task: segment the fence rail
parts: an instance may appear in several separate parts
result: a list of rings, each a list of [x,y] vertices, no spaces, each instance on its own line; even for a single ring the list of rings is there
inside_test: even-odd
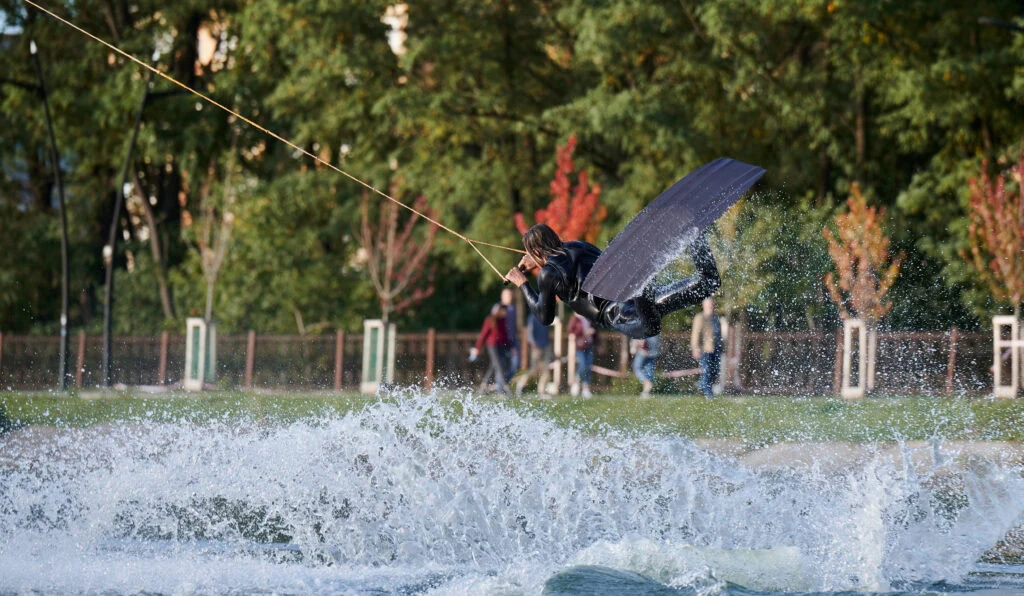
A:
[[[225,388],[324,389],[347,390],[360,386],[363,335],[338,332],[335,336],[261,335],[251,333],[219,336],[217,344],[217,385]],[[984,393],[991,390],[992,334],[952,332],[891,332],[878,334],[878,359],[876,369],[876,392],[902,394]],[[835,392],[838,334],[817,332],[742,332],[730,343],[725,373],[730,386],[746,393],[821,395]],[[395,383],[426,386],[436,382],[448,387],[474,386],[481,381],[486,363],[468,363],[467,355],[477,336],[472,332],[403,333],[397,336]],[[156,336],[115,338],[113,344],[113,383],[127,385],[180,385],[185,365],[185,336],[165,334]],[[0,390],[46,389],[55,386],[59,345],[58,337],[16,336],[0,333]],[[629,358],[623,337],[604,331],[597,336],[594,363],[604,374],[594,375],[596,389],[607,388],[618,377],[629,377]],[[74,363],[74,383],[80,387],[96,387],[101,381],[102,338],[80,334],[71,338],[69,362]],[[687,375],[697,366],[690,354],[688,333],[665,333],[658,369],[665,376],[688,384]]]

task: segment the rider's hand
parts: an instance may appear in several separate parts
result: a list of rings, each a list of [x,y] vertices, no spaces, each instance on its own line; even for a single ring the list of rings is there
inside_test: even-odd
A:
[[[469,360],[470,362],[474,362],[478,359],[479,353],[478,349],[474,347],[470,349],[470,353]]]
[[[511,269],[505,277],[506,280],[518,287],[522,286],[523,284],[527,282],[527,278],[523,272],[519,267],[514,267],[516,268]]]
[[[527,273],[532,271],[538,268],[538,264],[536,260],[531,256],[529,254],[525,254],[521,259],[517,267],[522,271]]]

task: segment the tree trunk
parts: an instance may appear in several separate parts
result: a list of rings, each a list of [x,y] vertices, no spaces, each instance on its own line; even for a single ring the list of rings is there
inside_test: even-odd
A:
[[[864,169],[867,159],[867,105],[866,92],[863,82],[860,67],[858,67],[855,75],[856,97],[856,125],[855,132],[856,154],[856,176],[860,182],[865,183],[864,174]]]
[[[162,265],[157,265],[156,271],[159,294],[164,315],[167,320],[172,320],[176,318],[176,312],[174,307],[173,292],[169,284],[165,267]]]
[[[212,321],[213,307],[214,289],[216,281],[216,275],[207,275],[206,307],[205,305],[205,321],[209,322]]]
[[[153,208],[143,192],[140,198],[147,224],[150,231],[150,247],[154,262],[159,294],[165,319],[172,320],[176,318],[172,292],[167,279],[167,259],[166,248],[163,247]],[[135,180],[136,188],[140,189],[144,188],[136,175]]]

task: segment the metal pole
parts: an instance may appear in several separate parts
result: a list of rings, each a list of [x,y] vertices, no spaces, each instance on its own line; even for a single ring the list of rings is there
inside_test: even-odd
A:
[[[120,177],[121,183],[116,196],[109,232],[107,245],[103,249],[103,256],[105,264],[105,288],[102,368],[102,383],[106,388],[112,385],[112,323],[114,272],[114,258],[122,204],[129,191],[128,175],[132,156],[142,122],[143,112],[149,96],[152,71],[147,70],[144,85],[144,92],[138,108],[132,133],[128,146]],[[154,63],[159,55],[154,54]]]
[[[68,385],[68,332],[69,276],[67,223],[64,188],[60,171],[60,158],[56,142],[50,111],[44,77],[36,44],[33,39],[30,43],[30,51],[34,68],[39,82],[39,91],[42,98],[50,145],[51,160],[58,193],[58,200],[61,234],[61,304],[60,327],[58,385],[59,390],[66,390]]]

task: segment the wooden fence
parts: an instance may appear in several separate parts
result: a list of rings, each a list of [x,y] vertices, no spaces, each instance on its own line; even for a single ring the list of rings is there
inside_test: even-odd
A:
[[[339,332],[330,336],[260,335],[251,332],[239,335],[223,335],[218,338],[217,385],[226,388],[249,388],[355,390],[361,377],[362,335]],[[985,393],[991,391],[992,334],[952,332],[879,332],[875,393],[916,394]],[[839,333],[803,332],[746,332],[733,336],[723,363],[728,385],[745,393],[822,395],[835,393]],[[486,358],[471,364],[466,357],[477,336],[472,332],[399,333],[396,345],[395,383],[404,385],[463,387],[479,384],[486,366]],[[178,385],[184,369],[185,337],[166,333],[150,337],[118,337],[113,342],[113,383],[127,385]],[[46,389],[55,386],[59,345],[57,337],[13,336],[0,333],[0,390]],[[615,378],[631,375],[625,341],[619,334],[601,332],[595,343],[595,389],[607,388]],[[79,387],[96,387],[100,382],[102,338],[77,334],[70,342],[73,383]],[[688,334],[664,334],[658,373],[681,381],[683,391],[688,389],[697,365],[690,355]]]

